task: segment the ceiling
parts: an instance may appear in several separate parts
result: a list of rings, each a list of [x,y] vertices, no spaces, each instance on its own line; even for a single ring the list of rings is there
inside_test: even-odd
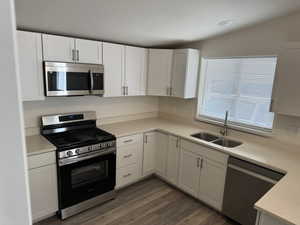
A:
[[[257,23],[276,17],[287,14],[300,9],[300,0],[15,0],[17,22],[18,28],[82,37],[143,46],[157,46],[179,44],[186,42],[205,39],[217,35]],[[218,23],[225,20],[232,20],[233,24],[226,26],[220,26]]]

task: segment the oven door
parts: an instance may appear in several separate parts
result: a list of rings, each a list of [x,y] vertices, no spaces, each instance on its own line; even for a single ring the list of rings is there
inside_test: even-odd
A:
[[[61,166],[58,167],[59,189],[59,199],[60,209],[63,209],[94,197],[110,191],[114,189],[116,181],[116,156],[114,152],[109,154],[103,155],[77,162]]]
[[[100,94],[104,93],[104,82],[103,65],[79,64],[68,63],[48,62],[44,62],[45,70],[45,96],[74,96],[81,95]]]

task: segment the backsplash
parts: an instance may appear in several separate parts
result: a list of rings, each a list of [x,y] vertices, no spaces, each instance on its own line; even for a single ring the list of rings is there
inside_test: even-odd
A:
[[[159,107],[160,113],[173,115],[175,117],[183,118],[186,122],[195,123],[199,125],[207,126],[208,125],[201,122],[194,120],[196,114],[197,100],[195,99],[190,99],[186,100],[182,99],[165,97],[159,99]],[[300,117],[294,117],[282,115],[276,115],[274,120],[274,124],[272,134],[272,138],[276,139],[282,142],[287,142],[291,143],[291,142],[295,144],[300,145],[300,139],[299,141],[300,133]],[[212,125],[210,126],[217,127]]]
[[[36,133],[36,131],[40,125],[40,118],[42,115],[62,113],[86,111],[96,111],[98,120],[98,123],[105,123],[118,122],[126,120],[138,119],[157,116],[159,110],[157,97],[131,97],[101,98],[94,96],[84,96],[80,97],[70,97],[48,98],[44,101],[26,102],[23,103],[25,127],[28,133]]]

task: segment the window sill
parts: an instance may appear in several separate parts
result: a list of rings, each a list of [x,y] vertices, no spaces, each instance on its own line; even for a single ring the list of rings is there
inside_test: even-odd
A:
[[[264,137],[272,137],[272,130],[270,129],[256,129],[244,126],[240,126],[236,124],[228,123],[228,127],[229,129],[252,134]],[[196,116],[194,120],[215,125],[222,127],[224,124],[224,122],[211,119],[206,117],[201,116]]]

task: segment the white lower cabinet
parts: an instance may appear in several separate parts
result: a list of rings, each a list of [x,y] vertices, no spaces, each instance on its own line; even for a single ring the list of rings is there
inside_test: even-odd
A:
[[[257,217],[256,225],[292,225],[292,224],[285,222],[266,213],[260,212],[258,212]]]
[[[134,135],[118,138],[117,141],[117,160],[116,183],[116,188],[120,188],[130,184],[136,181],[141,178],[142,168],[142,162],[143,140],[143,134]]]
[[[147,176],[154,173],[155,172],[156,162],[155,164],[156,154],[156,132],[146,132],[148,133],[144,133],[144,140],[143,159],[143,176]]]
[[[222,153],[205,147],[201,145],[196,144],[183,140],[181,143],[181,150],[179,170],[179,187],[188,193],[197,198],[198,198],[209,205],[219,210],[222,210],[222,205],[225,182],[227,165],[228,155]]]
[[[155,155],[156,153],[155,162],[155,171],[159,176],[164,177],[166,176],[166,164],[168,149],[168,136],[170,135],[160,132],[156,132],[156,140]]]
[[[31,202],[32,216],[34,222],[38,221],[47,217],[55,213],[58,209],[58,204],[57,181],[57,176],[55,160],[55,152],[50,152],[52,153],[47,153],[28,157],[29,175],[29,181]]]
[[[177,185],[178,183],[179,162],[180,154],[180,138],[176,136],[170,135],[169,134],[168,143],[167,159],[166,168],[166,179],[171,183],[174,185]]]
[[[199,189],[200,175],[200,163],[201,157],[198,155],[187,150],[183,149],[181,149],[179,172],[179,187],[188,193],[195,197],[197,197]]]

